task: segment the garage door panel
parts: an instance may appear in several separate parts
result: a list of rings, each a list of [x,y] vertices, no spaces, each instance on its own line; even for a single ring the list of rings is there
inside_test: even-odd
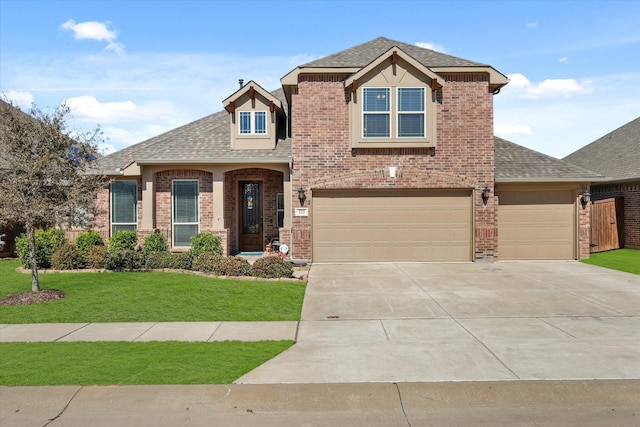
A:
[[[572,191],[514,191],[512,192],[500,192],[499,197],[498,224],[498,250],[500,259],[526,260],[545,259],[575,259],[575,209]]]
[[[375,191],[314,192],[313,211],[313,258],[314,262],[348,261],[469,261],[472,253],[471,200],[469,192]]]

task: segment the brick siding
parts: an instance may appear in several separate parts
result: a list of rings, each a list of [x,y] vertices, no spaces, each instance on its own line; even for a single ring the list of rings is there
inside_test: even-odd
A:
[[[445,74],[445,86],[437,92],[437,146],[433,148],[411,148],[351,149],[349,138],[349,109],[341,76],[334,75],[301,77],[297,89],[292,96],[292,132],[293,168],[292,197],[294,206],[299,206],[297,189],[389,189],[393,188],[474,189],[475,217],[475,259],[493,259],[497,242],[495,205],[492,196],[485,207],[478,191],[487,186],[494,192],[494,180],[493,99],[488,87],[488,76],[480,74]],[[311,259],[311,217],[293,217],[291,238],[292,242],[292,257],[298,259]],[[390,165],[398,167],[399,175],[390,179],[384,170]],[[308,191],[306,205],[312,205],[312,191]]]

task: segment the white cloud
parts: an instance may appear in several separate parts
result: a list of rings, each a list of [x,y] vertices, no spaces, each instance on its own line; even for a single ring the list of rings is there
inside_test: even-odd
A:
[[[415,45],[419,47],[432,50],[443,53],[446,53],[446,50],[444,46],[440,44],[432,42],[416,42]]]
[[[534,84],[522,74],[517,73],[508,75],[509,83],[505,88],[503,92],[512,94],[519,98],[532,99],[536,99],[552,97],[571,97],[574,95],[591,94],[593,90],[591,81],[588,78],[581,81],[574,79],[547,79],[541,82]]]
[[[25,92],[10,90],[2,95],[19,107],[23,109],[27,109],[31,107],[35,100],[33,95],[29,92]]]
[[[529,125],[519,124],[513,125],[499,124],[494,125],[494,133],[499,136],[507,138],[522,135],[527,135],[529,136],[533,134],[531,127]]]
[[[69,107],[74,116],[81,120],[87,120],[105,122],[113,122],[119,120],[130,118],[136,112],[137,108],[134,103],[130,101],[118,102],[110,102],[102,103],[92,96],[81,96],[79,97],[67,98],[65,101]]]
[[[560,58],[559,57],[558,62],[564,63],[568,63],[569,62],[569,58],[566,56],[564,56]]]
[[[75,39],[80,40],[89,39],[87,40],[106,41],[108,44],[105,50],[111,50],[119,54],[124,54],[124,45],[116,41],[117,35],[115,31],[108,29],[109,22],[101,23],[103,22],[89,21],[80,23],[76,23],[73,19],[70,19],[62,24],[60,28],[67,30],[72,31]]]
[[[532,21],[527,23],[526,26],[530,28],[536,28],[538,25],[538,21],[536,20],[537,21]]]

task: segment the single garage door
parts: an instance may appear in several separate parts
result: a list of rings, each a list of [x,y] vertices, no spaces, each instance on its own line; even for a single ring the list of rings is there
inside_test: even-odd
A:
[[[324,191],[314,190],[313,195],[312,211],[313,233],[313,262],[415,261],[470,261],[472,254],[472,213],[470,192],[450,191],[406,190],[375,191],[371,190],[353,191]]]
[[[575,259],[575,211],[573,191],[499,191],[498,227],[498,254],[500,260],[568,260]]]

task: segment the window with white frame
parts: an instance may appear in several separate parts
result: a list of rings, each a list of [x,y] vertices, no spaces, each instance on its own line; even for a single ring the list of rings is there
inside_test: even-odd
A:
[[[425,136],[425,89],[421,87],[413,87],[409,88],[397,88],[397,133],[398,137],[406,137],[421,138]]]
[[[390,88],[364,88],[363,95],[363,136],[366,138],[384,138],[390,136]]]
[[[199,232],[199,188],[197,180],[174,180],[172,188],[172,199],[173,247],[191,247],[190,238]]]
[[[123,230],[137,231],[137,181],[115,181],[111,183],[111,233],[112,235],[118,231]]]
[[[382,87],[364,87],[363,92],[363,105],[362,109],[363,119],[363,138],[424,138],[426,117],[425,102],[425,87],[402,87],[396,88]]]
[[[239,114],[239,133],[242,135],[267,135],[267,116],[266,111],[241,111]]]
[[[276,223],[278,228],[282,228],[284,223],[284,194],[282,193],[277,193],[276,196],[276,214],[277,218],[276,219]]]

